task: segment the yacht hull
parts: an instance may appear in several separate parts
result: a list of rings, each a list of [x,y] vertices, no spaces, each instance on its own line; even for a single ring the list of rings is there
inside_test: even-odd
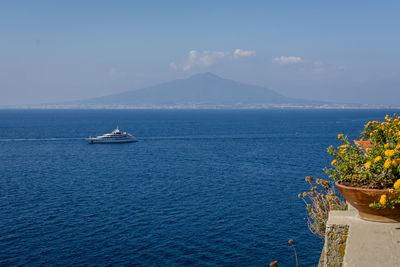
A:
[[[89,143],[90,144],[102,144],[119,143],[125,143],[138,142],[138,140],[136,139],[117,140],[104,140],[92,138],[88,138],[87,140]]]

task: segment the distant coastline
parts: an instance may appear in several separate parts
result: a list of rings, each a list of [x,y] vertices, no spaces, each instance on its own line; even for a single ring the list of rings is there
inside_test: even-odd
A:
[[[6,105],[0,106],[1,109],[173,109],[177,110],[182,109],[210,109],[214,110],[225,109],[335,109],[400,109],[400,105],[385,105],[350,103],[336,103],[327,101],[302,99],[284,96],[270,89],[260,86],[253,85],[222,78],[214,74],[208,72],[193,75],[186,79],[180,79],[163,83],[146,88],[86,99],[70,101],[41,103],[37,104],[13,105]]]
[[[207,105],[203,104],[183,105],[107,105],[84,105],[80,104],[62,105],[43,104],[41,105],[24,105],[4,106],[0,106],[0,109],[5,109],[9,110],[16,109],[33,109],[37,110],[64,109],[64,110],[73,109],[101,110],[108,109],[121,109],[152,110],[185,110],[189,109],[198,110],[258,110],[281,109],[400,109],[400,106],[384,105],[366,105],[348,104],[314,105],[279,104],[268,104],[246,105],[236,104],[238,105]]]

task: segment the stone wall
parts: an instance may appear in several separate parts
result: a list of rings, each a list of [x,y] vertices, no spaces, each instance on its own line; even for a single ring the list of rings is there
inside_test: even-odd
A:
[[[330,266],[341,267],[363,267],[370,266],[393,267],[400,267],[400,223],[385,223],[366,221],[359,218],[357,210],[349,206],[348,211],[330,211],[326,229],[324,249],[321,256],[320,267]]]
[[[323,266],[325,267],[342,266],[346,248],[346,243],[348,235],[349,227],[348,225],[333,224],[327,225],[326,230],[325,236],[324,255],[324,261]]]

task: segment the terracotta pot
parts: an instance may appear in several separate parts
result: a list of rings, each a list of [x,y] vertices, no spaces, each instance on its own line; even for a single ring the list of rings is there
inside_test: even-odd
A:
[[[370,204],[374,202],[379,202],[381,195],[386,194],[387,196],[398,197],[393,194],[390,194],[387,189],[367,189],[345,186],[338,183],[340,182],[336,182],[335,184],[342,196],[354,207],[359,211],[359,217],[365,220],[371,221],[382,222],[400,222],[400,204],[396,204],[395,208],[376,209],[369,207],[369,203]]]
[[[373,147],[373,146],[369,140],[354,140],[354,143],[365,153],[366,153],[366,149],[369,148]]]

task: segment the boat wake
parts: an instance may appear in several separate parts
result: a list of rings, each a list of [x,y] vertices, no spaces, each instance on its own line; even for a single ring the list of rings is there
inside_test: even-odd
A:
[[[280,138],[285,137],[291,138],[298,137],[298,133],[294,134],[288,134],[284,135],[280,134],[248,134],[226,135],[194,135],[172,136],[149,136],[141,137],[140,140],[145,141],[151,141],[172,140],[193,140],[200,139],[198,140],[207,139],[262,139],[278,137]],[[0,138],[0,142],[4,142],[27,141],[59,141],[66,140],[64,141],[71,140],[84,140],[88,139],[83,137],[81,138],[68,138],[59,137],[55,138]]]
[[[86,138],[15,138],[13,139],[9,138],[7,139],[0,139],[0,142],[9,142],[26,141],[54,141],[71,140],[83,140]]]

